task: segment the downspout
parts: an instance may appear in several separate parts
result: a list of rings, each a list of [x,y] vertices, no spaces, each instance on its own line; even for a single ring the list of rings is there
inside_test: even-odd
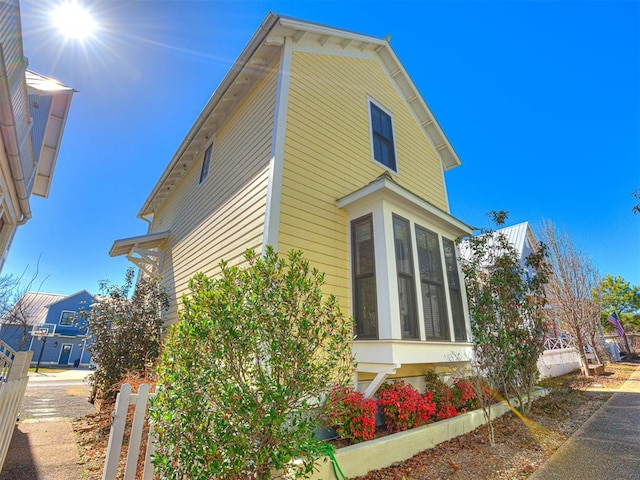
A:
[[[5,147],[7,153],[8,163],[3,159],[2,163],[2,167],[11,173],[12,180],[15,190],[21,215],[16,221],[16,225],[24,225],[32,216],[29,201],[29,196],[26,187],[20,160],[20,143],[18,138],[17,129],[13,112],[8,78],[2,48],[0,48],[0,127],[4,141]],[[24,79],[24,69],[23,71],[22,79]]]

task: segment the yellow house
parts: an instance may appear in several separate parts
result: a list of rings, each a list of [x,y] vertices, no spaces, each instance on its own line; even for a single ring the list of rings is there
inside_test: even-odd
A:
[[[313,265],[326,274],[326,292],[336,294],[344,312],[355,317],[353,350],[358,366],[359,381],[372,393],[386,376],[419,377],[429,368],[445,367],[470,355],[469,322],[466,298],[456,258],[455,237],[471,234],[471,228],[450,215],[443,173],[461,162],[387,41],[269,13],[211,97],[140,210],[139,217],[150,222],[148,234],[114,241],[110,255],[125,255],[145,272],[160,274],[176,300],[186,291],[189,278],[198,271],[215,276],[220,258],[236,264],[243,261],[243,252],[250,247],[259,251],[272,244],[281,252],[300,248]],[[166,321],[175,322],[180,302],[176,301]]]

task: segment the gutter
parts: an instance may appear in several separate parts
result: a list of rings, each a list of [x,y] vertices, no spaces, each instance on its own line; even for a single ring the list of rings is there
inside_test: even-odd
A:
[[[24,225],[32,216],[29,199],[20,159],[20,143],[17,132],[17,127],[12,107],[8,77],[6,69],[4,55],[1,47],[0,50],[0,127],[7,155],[8,161],[2,160],[2,168],[11,173],[12,182],[18,202],[20,218],[16,220],[16,225]],[[24,81],[24,71],[22,77]]]

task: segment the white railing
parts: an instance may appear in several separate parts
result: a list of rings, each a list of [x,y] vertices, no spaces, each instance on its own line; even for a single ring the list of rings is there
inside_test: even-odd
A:
[[[10,445],[18,415],[26,389],[28,378],[28,370],[32,355],[32,351],[22,352],[17,352],[12,349],[4,342],[0,341],[0,456],[0,471],[1,471]]]
[[[148,424],[146,412],[149,398],[156,395],[149,392],[149,384],[141,384],[136,395],[131,393],[131,385],[123,384],[117,396],[107,449],[102,480],[113,480],[117,478],[118,470],[124,437],[128,411],[130,405],[136,406],[129,439],[124,476],[123,480],[135,480],[144,428]],[[149,424],[149,430],[142,477],[143,480],[153,480],[153,468],[151,464],[151,458],[154,452],[154,436],[152,428]]]
[[[0,340],[0,382],[6,382],[8,377],[9,371],[16,355],[16,351],[12,349],[9,345],[4,342]]]
[[[555,350],[568,348],[575,347],[573,340],[569,337],[559,337],[555,338],[549,338],[545,339],[544,346],[544,350]]]

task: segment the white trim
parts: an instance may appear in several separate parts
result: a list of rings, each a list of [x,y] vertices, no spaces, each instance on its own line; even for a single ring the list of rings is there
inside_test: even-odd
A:
[[[294,52],[309,54],[329,55],[333,56],[369,60],[377,60],[377,56],[375,55],[375,51],[368,49],[362,50],[355,48],[344,49],[337,45],[329,44],[321,45],[311,40],[303,39],[295,43],[294,48]]]
[[[370,144],[371,160],[378,165],[395,175],[399,176],[399,164],[396,146],[396,138],[394,120],[393,114],[380,103],[375,100],[371,96],[367,95],[367,110],[369,122],[369,134]],[[375,105],[379,109],[390,117],[392,132],[392,143],[395,166],[395,170],[384,164],[375,158],[373,138],[373,127],[371,115],[371,104]]]
[[[378,339],[372,342],[386,341],[399,342],[399,346],[406,342],[416,342],[424,345],[438,343],[453,345],[465,344],[469,341],[456,341],[452,307],[449,289],[449,283],[444,252],[443,237],[454,242],[458,229],[451,219],[443,226],[438,217],[429,216],[430,211],[419,210],[403,201],[405,196],[386,195],[383,188],[375,188],[367,195],[358,197],[358,201],[338,202],[339,206],[346,209],[350,231],[351,222],[368,214],[372,214],[373,224],[375,269],[378,312]],[[427,340],[424,322],[424,310],[421,304],[421,289],[415,224],[436,234],[438,239],[446,307],[446,321],[449,326],[449,334],[448,341],[431,339]],[[393,218],[394,214],[409,222],[411,251],[414,267],[414,287],[417,299],[416,308],[418,327],[418,337],[414,339],[403,339],[400,321],[397,267],[395,257],[395,248],[393,230]],[[468,307],[464,298],[465,293],[463,278],[460,271],[460,262],[456,261],[463,299],[463,317],[465,333],[469,339],[469,326]],[[351,295],[352,311],[354,311],[355,295],[353,291],[353,275],[351,275]],[[350,259],[353,255],[353,243],[350,238],[349,249]],[[364,339],[353,342],[357,344],[370,339]],[[377,180],[374,184],[381,185]]]
[[[388,198],[395,197],[409,204],[420,211],[428,214],[443,228],[447,228],[454,237],[470,235],[473,233],[473,229],[469,226],[406,189],[402,187],[389,178],[382,176],[374,181],[362,188],[337,200],[337,206],[340,208],[350,209],[352,205],[372,199],[374,195],[382,195],[391,194]]]
[[[292,41],[291,37],[285,37],[280,60],[274,117],[274,126],[272,138],[272,149],[269,170],[269,175],[265,214],[262,251],[266,250],[266,245],[272,245],[277,251],[278,245],[281,201],[283,178],[285,142],[289,96],[292,55]]]

